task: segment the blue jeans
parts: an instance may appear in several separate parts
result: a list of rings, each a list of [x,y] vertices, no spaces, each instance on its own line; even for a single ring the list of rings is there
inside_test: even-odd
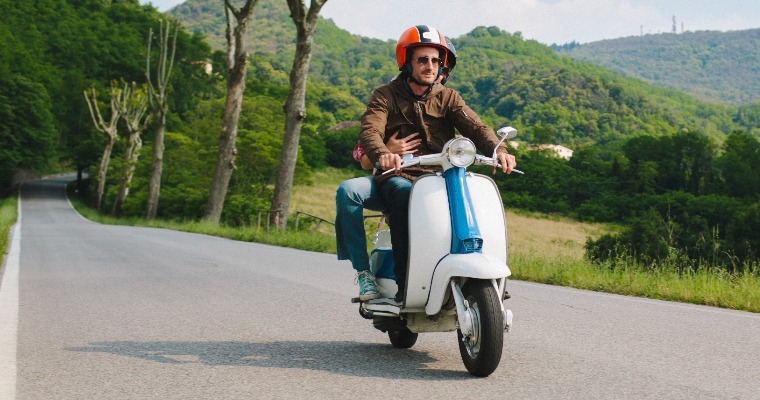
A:
[[[354,269],[358,271],[370,270],[367,250],[366,235],[363,216],[363,208],[375,211],[384,211],[385,207],[378,192],[374,179],[370,176],[366,176],[347,180],[341,183],[336,193],[336,216],[335,223],[337,254],[339,260],[350,260]]]
[[[394,262],[394,270],[399,293],[404,295],[406,279],[409,246],[408,209],[409,199],[412,183],[410,180],[399,176],[395,176],[381,184],[379,192],[383,203],[387,205],[386,212],[388,215],[388,224],[391,230],[391,242],[393,250]]]

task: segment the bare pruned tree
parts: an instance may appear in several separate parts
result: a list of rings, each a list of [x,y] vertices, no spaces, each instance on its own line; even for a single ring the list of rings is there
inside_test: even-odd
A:
[[[112,151],[115,143],[118,138],[117,124],[120,118],[119,103],[121,100],[122,93],[117,82],[113,81],[109,92],[110,98],[110,118],[108,122],[103,119],[97,99],[97,92],[93,86],[84,91],[84,96],[87,102],[91,117],[96,129],[104,135],[106,142],[98,169],[97,178],[97,187],[93,202],[96,209],[100,210],[101,208],[105,185],[106,177]]]
[[[298,149],[301,128],[305,115],[305,96],[308,71],[312,53],[313,36],[315,32],[319,12],[327,0],[311,0],[310,6],[307,11],[303,0],[287,0],[291,13],[291,17],[296,27],[297,33],[296,52],[290,76],[290,90],[285,106],[286,120],[281,155],[271,208],[274,211],[278,211],[280,215],[277,225],[281,228],[286,227]]]
[[[179,25],[175,24],[173,31],[173,36],[170,55],[168,46],[170,34],[170,21],[159,21],[158,43],[159,55],[156,70],[156,81],[155,86],[151,75],[151,57],[152,29],[149,30],[146,57],[146,76],[148,84],[149,102],[154,123],[153,154],[148,196],[145,218],[149,220],[155,218],[157,214],[163,165],[164,139],[166,116],[168,109],[166,92],[173,65],[175,55],[177,35]]]
[[[127,146],[125,150],[124,159],[125,163],[120,182],[120,186],[118,194],[113,206],[111,214],[117,217],[121,215],[121,208],[128,194],[129,188],[134,172],[136,164],[142,144],[141,134],[150,120],[150,116],[146,114],[148,106],[148,97],[146,87],[139,87],[133,81],[131,85],[126,83],[123,85],[121,100],[118,104],[120,114],[127,128],[128,134]]]
[[[225,12],[227,24],[226,32],[227,46],[226,60],[228,69],[227,92],[225,105],[222,120],[222,128],[219,140],[219,147],[215,171],[203,219],[214,224],[219,224],[230,179],[235,167],[237,126],[242,105],[242,98],[245,86],[248,53],[245,47],[245,35],[252,11],[258,0],[246,0],[245,4],[239,8],[234,6],[230,0],[225,0]],[[236,22],[233,27],[233,17]]]

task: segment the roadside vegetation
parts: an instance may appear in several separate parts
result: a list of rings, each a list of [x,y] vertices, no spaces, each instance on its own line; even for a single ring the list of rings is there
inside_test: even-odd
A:
[[[585,258],[585,245],[587,241],[620,231],[621,227],[610,224],[585,223],[554,215],[507,210],[509,242],[509,263],[514,279],[612,293],[756,312],[760,312],[760,267],[753,263],[731,271],[724,269],[686,269],[678,267],[683,260],[674,254],[658,267],[648,267],[629,259],[593,263]],[[293,190],[292,209],[325,219],[317,225],[318,220],[308,216],[301,217],[297,232],[292,222],[288,230],[267,229],[264,216],[259,224],[240,226],[212,225],[194,221],[145,220],[141,218],[111,218],[97,212],[78,199],[72,197],[72,202],[80,213],[87,218],[101,223],[157,227],[224,237],[236,240],[262,243],[324,253],[335,253],[334,229],[329,221],[335,220],[334,191],[342,180],[353,177],[349,171],[328,168],[314,173],[314,184],[296,185]],[[378,218],[368,218],[366,224],[369,246],[378,222]]]
[[[7,253],[8,249],[10,229],[16,221],[17,217],[17,203],[15,195],[0,200],[0,256],[3,256]]]

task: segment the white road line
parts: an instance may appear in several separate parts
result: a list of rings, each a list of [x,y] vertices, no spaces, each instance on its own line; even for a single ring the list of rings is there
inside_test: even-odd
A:
[[[15,399],[16,395],[17,365],[16,361],[18,324],[19,294],[18,279],[19,273],[20,247],[21,237],[20,233],[21,219],[21,197],[19,191],[17,221],[13,228],[9,250],[3,270],[2,279],[0,286],[0,399]]]

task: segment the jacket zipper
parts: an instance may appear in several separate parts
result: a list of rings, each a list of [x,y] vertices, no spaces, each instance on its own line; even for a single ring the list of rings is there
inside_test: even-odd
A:
[[[420,125],[419,128],[424,134],[425,138],[425,142],[427,145],[428,141],[429,143],[430,137],[426,124],[424,123],[423,114],[421,109],[421,105],[419,100],[417,100],[416,103],[418,120]]]

